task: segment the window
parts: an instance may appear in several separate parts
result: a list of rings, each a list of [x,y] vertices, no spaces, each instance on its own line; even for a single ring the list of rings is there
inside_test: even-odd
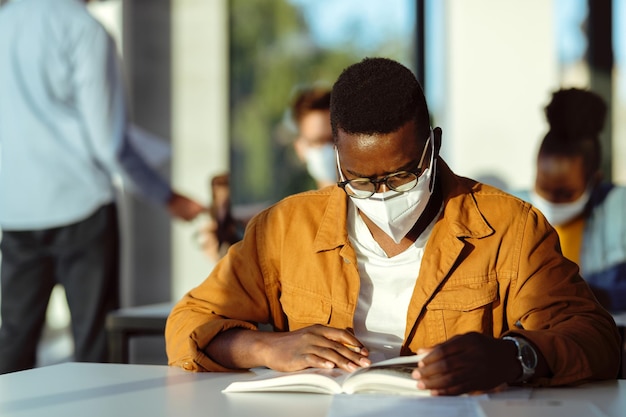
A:
[[[413,68],[413,39],[415,6],[412,0],[377,0],[373,1],[347,0],[338,1],[332,0],[230,0],[230,116],[232,200],[234,205],[269,204],[287,195],[308,188],[304,167],[295,157],[291,144],[294,137],[287,110],[294,90],[304,85],[325,84],[330,87],[343,68],[368,56],[386,56],[398,60]]]

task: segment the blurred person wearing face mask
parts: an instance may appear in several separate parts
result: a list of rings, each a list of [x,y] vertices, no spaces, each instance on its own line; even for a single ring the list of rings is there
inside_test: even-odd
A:
[[[542,212],[558,233],[563,254],[580,266],[582,276],[589,284],[599,300],[608,310],[626,310],[626,188],[602,180],[600,169],[601,153],[599,135],[604,126],[607,107],[603,99],[593,92],[573,88],[556,91],[546,109],[546,114],[550,127],[540,146],[537,159],[535,187],[525,198]]]
[[[330,89],[312,87],[301,91],[294,99],[291,109],[292,117],[297,127],[298,135],[294,143],[294,149],[300,161],[306,165],[307,171],[314,180],[317,188],[322,188],[336,183],[337,179],[332,131],[330,123]]]
[[[289,177],[288,184],[285,188],[280,190],[280,197],[291,194],[312,189],[318,189],[328,186],[335,186],[337,179],[334,145],[330,121],[330,89],[322,87],[309,87],[301,90],[296,94],[289,108],[290,118],[297,132],[297,136],[293,143],[295,153],[300,163],[306,167],[306,172],[296,173]],[[227,251],[231,244],[238,240],[240,233],[229,233],[229,238],[225,239],[219,236],[219,230],[243,230],[250,217],[238,218],[233,216],[229,200],[222,205],[221,210],[223,214],[219,217],[212,213],[210,218],[202,224],[195,236],[199,237],[198,242],[206,256],[214,262],[219,261]],[[222,187],[228,193],[229,184]]]

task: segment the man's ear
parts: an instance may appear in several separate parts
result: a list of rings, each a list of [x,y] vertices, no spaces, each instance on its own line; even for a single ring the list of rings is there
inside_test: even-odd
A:
[[[435,155],[437,155],[438,156],[440,151],[442,138],[442,129],[439,127],[435,127],[433,130],[433,142],[435,149]]]

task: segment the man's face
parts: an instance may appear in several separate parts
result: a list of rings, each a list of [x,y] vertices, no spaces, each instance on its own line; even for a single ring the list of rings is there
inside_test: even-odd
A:
[[[538,158],[535,191],[538,195],[553,203],[567,203],[575,201],[584,193],[587,187],[587,182],[585,176],[584,162],[582,156],[567,156],[543,155]]]
[[[370,135],[356,134],[349,134],[338,128],[337,135],[337,147],[343,173],[346,180],[357,178],[379,179],[387,175],[401,171],[415,171],[418,166],[427,138],[417,138],[417,129],[414,121],[410,121],[396,131],[391,133]],[[389,191],[382,185],[377,192],[384,192]],[[428,167],[428,161],[423,165],[424,169]]]
[[[308,113],[302,117],[298,126],[299,135],[294,144],[296,152],[301,161],[305,161],[306,152],[311,148],[319,147],[325,144],[332,144],[333,140],[330,122],[330,112],[327,110],[317,110]]]

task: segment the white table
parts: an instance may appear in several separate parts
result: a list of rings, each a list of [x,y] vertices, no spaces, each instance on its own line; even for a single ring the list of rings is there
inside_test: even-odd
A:
[[[155,365],[64,363],[0,376],[0,417],[43,416],[47,417],[68,416],[106,416],[121,417],[125,416],[154,417],[164,416],[275,417],[320,417],[326,415],[332,400],[331,395],[287,393],[253,394],[222,394],[221,390],[233,381],[251,377],[252,373],[190,373],[177,368]],[[531,399],[590,400],[610,417],[624,417],[626,409],[626,380],[613,380],[570,388],[550,388],[533,390]]]

